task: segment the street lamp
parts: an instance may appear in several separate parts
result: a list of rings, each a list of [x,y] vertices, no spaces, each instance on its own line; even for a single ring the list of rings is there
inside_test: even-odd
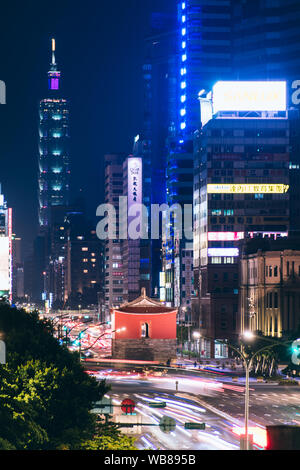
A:
[[[249,388],[249,381],[250,371],[254,358],[262,352],[266,350],[271,349],[276,346],[279,346],[285,344],[272,341],[269,345],[261,348],[250,356],[245,353],[243,345],[240,350],[227,342],[223,342],[226,346],[232,349],[240,356],[244,363],[246,372],[245,397],[245,433],[246,449],[244,450],[249,450],[249,403],[250,399]],[[250,341],[258,337],[253,333],[254,332],[249,331],[244,331],[242,336],[246,341]],[[267,341],[271,341],[270,339],[264,337],[263,339]],[[213,340],[213,338],[204,337],[209,340]]]
[[[198,340],[198,348],[199,362],[201,359],[201,343],[200,345],[201,333],[196,331],[194,332],[193,333],[193,338],[196,340]]]
[[[245,366],[246,377],[245,392],[245,439],[246,449],[244,450],[249,450],[249,404],[250,400],[249,387],[249,381],[250,371],[254,358],[263,351],[274,347],[279,344],[277,342],[270,345],[265,346],[254,353],[249,357],[249,355],[245,353],[243,345],[241,351],[238,349],[227,343],[228,347],[232,348],[236,352],[237,352],[243,361]],[[250,341],[257,337],[250,331],[244,331],[242,336],[246,341]]]
[[[250,340],[254,339],[254,335],[253,332],[249,331],[245,331],[243,334],[244,339],[249,340]]]
[[[185,324],[185,317],[186,307],[181,307],[180,310],[180,315],[181,333],[181,356],[183,359],[183,348],[184,344],[183,335],[183,328]],[[184,313],[184,319],[183,317],[182,313],[183,315]]]

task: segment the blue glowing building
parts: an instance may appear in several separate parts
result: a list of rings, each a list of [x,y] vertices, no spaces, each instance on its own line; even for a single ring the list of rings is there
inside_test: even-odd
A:
[[[178,2],[177,55],[177,83],[174,96],[177,112],[175,122],[170,126],[167,142],[167,161],[166,165],[167,197],[166,201],[169,205],[180,204],[183,209],[184,204],[193,205],[193,171],[194,166],[193,147],[193,135],[200,125],[200,116],[198,95],[203,90],[209,90],[218,79],[228,79],[231,75],[231,0],[185,0]],[[181,305],[186,309],[191,307],[190,295],[186,296],[184,286],[193,284],[190,272],[185,278],[184,269],[187,261],[186,256],[190,262],[192,255],[191,240],[181,240],[180,244],[173,238],[163,245],[163,268],[166,280],[166,303],[177,306]]]
[[[39,111],[39,178],[38,182],[39,188],[39,223],[40,227],[48,227],[50,223],[50,219],[51,207],[58,206],[68,205],[69,201],[69,188],[70,170],[69,147],[69,109],[67,100],[60,97],[60,85],[61,73],[58,69],[55,58],[55,41],[53,38],[52,43],[52,60],[50,69],[48,73],[48,85],[49,89],[48,98],[40,100]]]

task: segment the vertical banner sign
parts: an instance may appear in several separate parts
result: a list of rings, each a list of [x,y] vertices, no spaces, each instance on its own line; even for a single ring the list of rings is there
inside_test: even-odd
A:
[[[12,244],[12,208],[8,208],[8,228],[9,248],[9,273],[10,278],[9,279],[10,284],[10,288],[9,299],[11,303],[12,301],[12,274],[13,276],[12,269]]]
[[[142,158],[128,158],[128,208],[134,204],[142,203]]]
[[[142,158],[129,157],[128,160],[128,227],[131,221],[135,220],[140,217],[140,224],[142,221],[142,214],[140,210],[139,214],[129,216],[130,210],[134,205],[138,204],[142,204]]]

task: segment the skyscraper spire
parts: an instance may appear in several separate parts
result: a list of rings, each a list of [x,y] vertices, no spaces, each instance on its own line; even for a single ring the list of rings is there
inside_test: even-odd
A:
[[[55,55],[55,51],[56,45],[55,40],[56,39],[52,38],[52,61],[51,66],[56,68]]]
[[[52,90],[59,90],[59,87],[60,83],[59,83],[61,75],[60,71],[58,71],[55,56],[56,47],[56,43],[54,38],[52,38],[52,58],[50,70],[48,73],[49,85],[49,89]]]

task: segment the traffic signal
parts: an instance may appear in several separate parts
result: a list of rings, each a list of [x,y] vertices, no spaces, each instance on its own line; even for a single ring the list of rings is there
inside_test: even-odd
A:
[[[160,421],[159,426],[162,431],[166,433],[169,433],[175,430],[176,428],[176,423],[175,419],[172,418],[167,416],[163,416]]]
[[[296,339],[292,344],[292,356],[291,360],[294,365],[299,366],[300,364],[300,339]]]

